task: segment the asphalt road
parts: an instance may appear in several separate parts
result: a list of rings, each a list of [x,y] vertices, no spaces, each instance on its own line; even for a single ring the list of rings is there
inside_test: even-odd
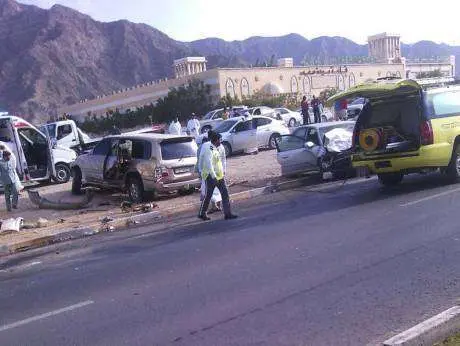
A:
[[[455,304],[460,296],[460,185],[446,185],[437,175],[410,179],[397,189],[385,190],[374,180],[313,192],[302,189],[261,198],[237,205],[240,220],[228,222],[219,220],[200,224],[188,217],[163,225],[67,243],[11,257],[0,262],[0,345],[343,345],[373,345]]]

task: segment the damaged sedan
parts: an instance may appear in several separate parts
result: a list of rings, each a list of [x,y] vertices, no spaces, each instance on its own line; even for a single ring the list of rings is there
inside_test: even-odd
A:
[[[343,178],[353,175],[354,171],[351,165],[349,149],[352,145],[353,128],[355,124],[352,120],[343,122],[321,123],[299,127],[292,134],[283,136],[277,144],[277,159],[280,165],[283,176],[293,176],[305,173],[317,173],[321,175],[326,172],[331,172],[335,178]]]

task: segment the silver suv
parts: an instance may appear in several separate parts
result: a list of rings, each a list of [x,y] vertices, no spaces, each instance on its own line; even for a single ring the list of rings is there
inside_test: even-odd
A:
[[[191,137],[156,134],[144,134],[140,135],[122,135],[105,137],[90,153],[79,156],[72,166],[73,180],[71,193],[80,194],[84,186],[94,186],[104,188],[113,188],[128,192],[130,199],[137,204],[144,200],[146,193],[156,194],[175,192],[190,192],[200,185],[199,179],[195,169],[197,162],[197,145]]]

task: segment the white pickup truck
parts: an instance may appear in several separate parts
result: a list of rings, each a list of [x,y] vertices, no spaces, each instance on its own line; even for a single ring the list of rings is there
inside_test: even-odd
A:
[[[49,123],[40,126],[40,129],[43,133],[48,134],[51,139],[56,142],[57,145],[73,149],[79,153],[84,151],[93,145],[97,144],[101,139],[91,139],[90,136],[83,132],[76,124],[73,120],[62,120],[58,121]]]

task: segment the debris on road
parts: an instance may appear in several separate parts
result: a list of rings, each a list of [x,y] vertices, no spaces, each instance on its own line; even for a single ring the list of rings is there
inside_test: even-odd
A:
[[[15,232],[19,232],[23,223],[23,218],[19,217],[17,218],[13,218],[5,220],[3,220],[1,224],[0,233]]]
[[[58,201],[57,202],[51,201],[45,198],[40,196],[38,191],[34,190],[27,190],[31,202],[39,207],[39,209],[65,210],[73,210],[82,209],[86,207],[92,200],[94,196],[94,191],[90,189],[87,189],[83,200],[78,202],[65,203]]]
[[[111,222],[114,221],[114,218],[113,218],[109,216],[105,216],[105,217],[101,219],[101,223],[106,224]]]
[[[123,213],[135,212],[139,212],[141,211],[144,213],[150,212],[154,209],[158,207],[158,205],[154,203],[148,203],[140,205],[135,205],[131,202],[127,201],[123,201],[120,206]]]

